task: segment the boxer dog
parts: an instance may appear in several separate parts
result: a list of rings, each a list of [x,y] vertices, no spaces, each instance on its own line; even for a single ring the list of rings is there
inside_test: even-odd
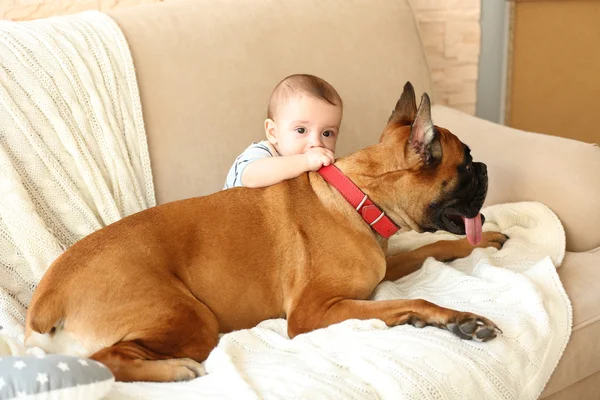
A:
[[[418,269],[429,255],[443,261],[469,255],[475,246],[500,248],[507,237],[497,232],[482,233],[480,211],[487,192],[486,164],[472,161],[469,148],[448,130],[432,124],[429,97],[425,93],[417,109],[413,86],[408,82],[377,144],[337,160],[333,165],[263,189],[234,188],[207,196],[172,202],[136,213],[95,232],[74,244],[51,265],[34,293],[26,319],[26,346],[38,346],[49,352],[89,357],[106,365],[119,381],[186,381],[204,373],[200,364],[217,344],[218,334],[251,327],[268,318],[287,318],[289,338],[349,319],[380,319],[390,326],[408,323],[418,327],[430,325],[449,330],[461,338],[485,341],[495,338],[500,329],[484,316],[441,307],[422,299],[368,300],[376,286],[384,279],[394,280]],[[385,258],[386,238],[398,229],[422,231],[444,230],[466,235],[466,239],[434,243],[419,249]]]

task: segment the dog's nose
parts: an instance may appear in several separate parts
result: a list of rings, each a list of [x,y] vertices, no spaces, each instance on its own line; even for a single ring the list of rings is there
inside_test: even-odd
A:
[[[480,169],[479,173],[483,176],[487,177],[487,168],[486,164],[478,162],[477,163],[473,163],[478,167],[479,171]]]

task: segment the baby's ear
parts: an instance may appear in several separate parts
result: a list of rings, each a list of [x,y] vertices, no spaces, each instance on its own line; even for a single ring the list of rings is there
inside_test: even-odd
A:
[[[266,119],[265,122],[265,133],[268,141],[272,144],[277,144],[277,127],[275,122],[271,119]]]

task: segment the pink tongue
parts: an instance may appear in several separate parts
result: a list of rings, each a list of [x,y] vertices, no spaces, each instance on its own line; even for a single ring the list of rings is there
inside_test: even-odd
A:
[[[465,226],[467,238],[470,244],[474,246],[479,244],[482,238],[482,231],[481,214],[480,213],[474,218],[470,218],[462,217]]]

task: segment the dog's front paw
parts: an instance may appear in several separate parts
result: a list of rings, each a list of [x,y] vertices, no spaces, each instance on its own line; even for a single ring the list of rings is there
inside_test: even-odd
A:
[[[462,339],[471,340],[473,339],[478,341],[485,342],[496,338],[498,333],[502,333],[502,331],[490,320],[472,313],[456,312],[458,313],[445,324],[445,328],[452,332]]]
[[[439,261],[446,262],[450,262],[460,258],[464,258],[469,256],[475,248],[484,248],[493,247],[497,249],[501,249],[509,238],[508,236],[499,232],[487,231],[482,233],[481,241],[476,245],[472,245],[466,237],[458,240],[444,240],[436,242],[429,246],[435,246],[436,253],[435,258]]]
[[[189,358],[181,358],[177,359],[173,359],[165,360],[169,365],[173,367],[173,371],[174,377],[173,381],[186,381],[194,379],[201,376],[204,376],[206,373],[205,369],[203,365]]]
[[[486,231],[488,232],[483,232],[481,241],[478,245],[473,247],[482,248],[493,247],[497,249],[501,249],[505,243],[509,238],[508,236],[502,233],[493,231]]]

